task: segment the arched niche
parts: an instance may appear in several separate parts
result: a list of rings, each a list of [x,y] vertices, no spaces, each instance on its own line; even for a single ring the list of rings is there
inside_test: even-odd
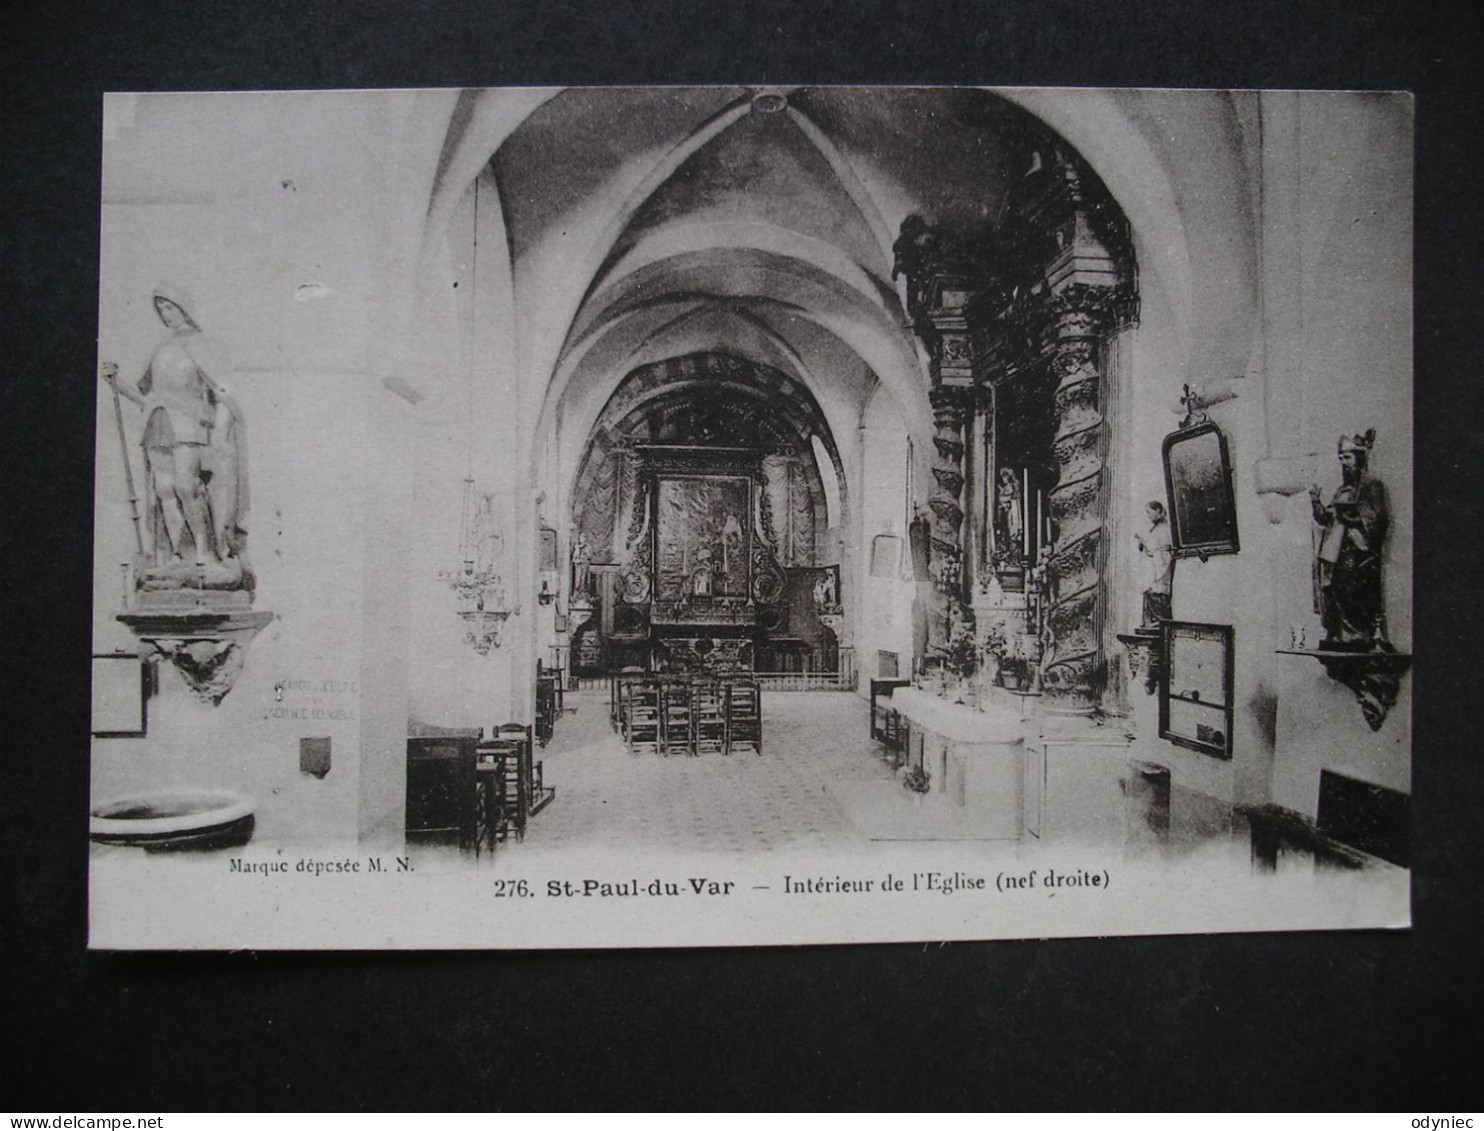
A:
[[[822,451],[839,490],[842,510],[846,504],[844,467],[831,430],[809,388],[770,366],[728,354],[700,353],[650,364],[631,371],[615,388],[587,439],[570,494],[572,527],[580,533],[593,562],[617,561],[621,554],[633,505],[634,466],[625,453],[638,444],[766,449],[762,461],[784,566],[814,567],[826,553],[826,533],[831,525],[818,452]]]

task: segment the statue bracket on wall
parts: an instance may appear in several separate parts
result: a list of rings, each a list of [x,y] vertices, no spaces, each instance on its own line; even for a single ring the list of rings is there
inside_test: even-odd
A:
[[[232,689],[245,663],[246,650],[257,633],[275,618],[272,612],[253,611],[245,604],[209,602],[204,595],[199,603],[189,605],[173,602],[162,605],[157,601],[142,601],[136,610],[118,614],[118,620],[131,629],[139,639],[141,659],[156,663],[167,658],[199,699],[217,706]],[[181,596],[182,590],[168,591],[171,597]]]
[[[1144,691],[1151,696],[1159,686],[1162,672],[1163,656],[1160,644],[1160,630],[1141,627],[1130,633],[1118,633],[1117,638],[1127,651],[1128,664],[1131,677],[1137,679],[1142,672],[1144,676]]]
[[[1411,666],[1412,657],[1408,654],[1395,651],[1350,652],[1323,648],[1314,650],[1278,649],[1278,654],[1308,656],[1318,660],[1329,677],[1344,686],[1354,694],[1371,731],[1379,730],[1389,711],[1395,704],[1399,694],[1401,677]]]

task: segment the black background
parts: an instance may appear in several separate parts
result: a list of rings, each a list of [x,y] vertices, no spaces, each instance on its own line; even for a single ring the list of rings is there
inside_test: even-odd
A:
[[[1005,1107],[1398,1109],[1418,1114],[1478,1105],[1479,917],[1478,567],[1479,184],[1478,9],[1463,3],[1030,2],[1000,3],[468,3],[12,3],[4,19],[3,367],[5,698],[0,804],[5,1057],[0,1069],[0,1107],[52,1111],[450,1107]],[[101,91],[126,90],[565,83],[872,82],[1413,89],[1417,94],[1416,414],[1417,422],[1414,927],[1412,931],[830,948],[563,954],[104,955],[85,952],[90,553]]]

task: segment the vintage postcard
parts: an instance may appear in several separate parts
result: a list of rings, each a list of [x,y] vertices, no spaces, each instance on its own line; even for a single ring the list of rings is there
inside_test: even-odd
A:
[[[1405,927],[1409,922],[1412,576],[1412,102],[1387,93],[708,86],[702,87],[109,94],[104,103],[91,760],[90,944],[96,948],[560,948],[910,941],[1182,932]]]

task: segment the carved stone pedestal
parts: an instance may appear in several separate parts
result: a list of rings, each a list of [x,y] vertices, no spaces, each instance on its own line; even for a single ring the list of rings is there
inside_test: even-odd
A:
[[[1398,697],[1401,678],[1411,666],[1411,655],[1390,650],[1348,651],[1325,649],[1279,649],[1277,654],[1307,656],[1318,660],[1329,677],[1347,688],[1355,695],[1367,724],[1372,731],[1378,731]]]
[[[1134,679],[1144,672],[1144,693],[1152,695],[1158,687],[1162,677],[1163,655],[1159,629],[1140,627],[1129,633],[1118,633],[1117,638],[1126,650],[1130,674]]]
[[[173,590],[143,593],[137,607],[116,617],[139,637],[141,658],[152,663],[168,658],[201,700],[218,705],[231,690],[245,662],[246,650],[257,633],[274,619],[274,613],[251,610],[251,595],[245,591]]]

